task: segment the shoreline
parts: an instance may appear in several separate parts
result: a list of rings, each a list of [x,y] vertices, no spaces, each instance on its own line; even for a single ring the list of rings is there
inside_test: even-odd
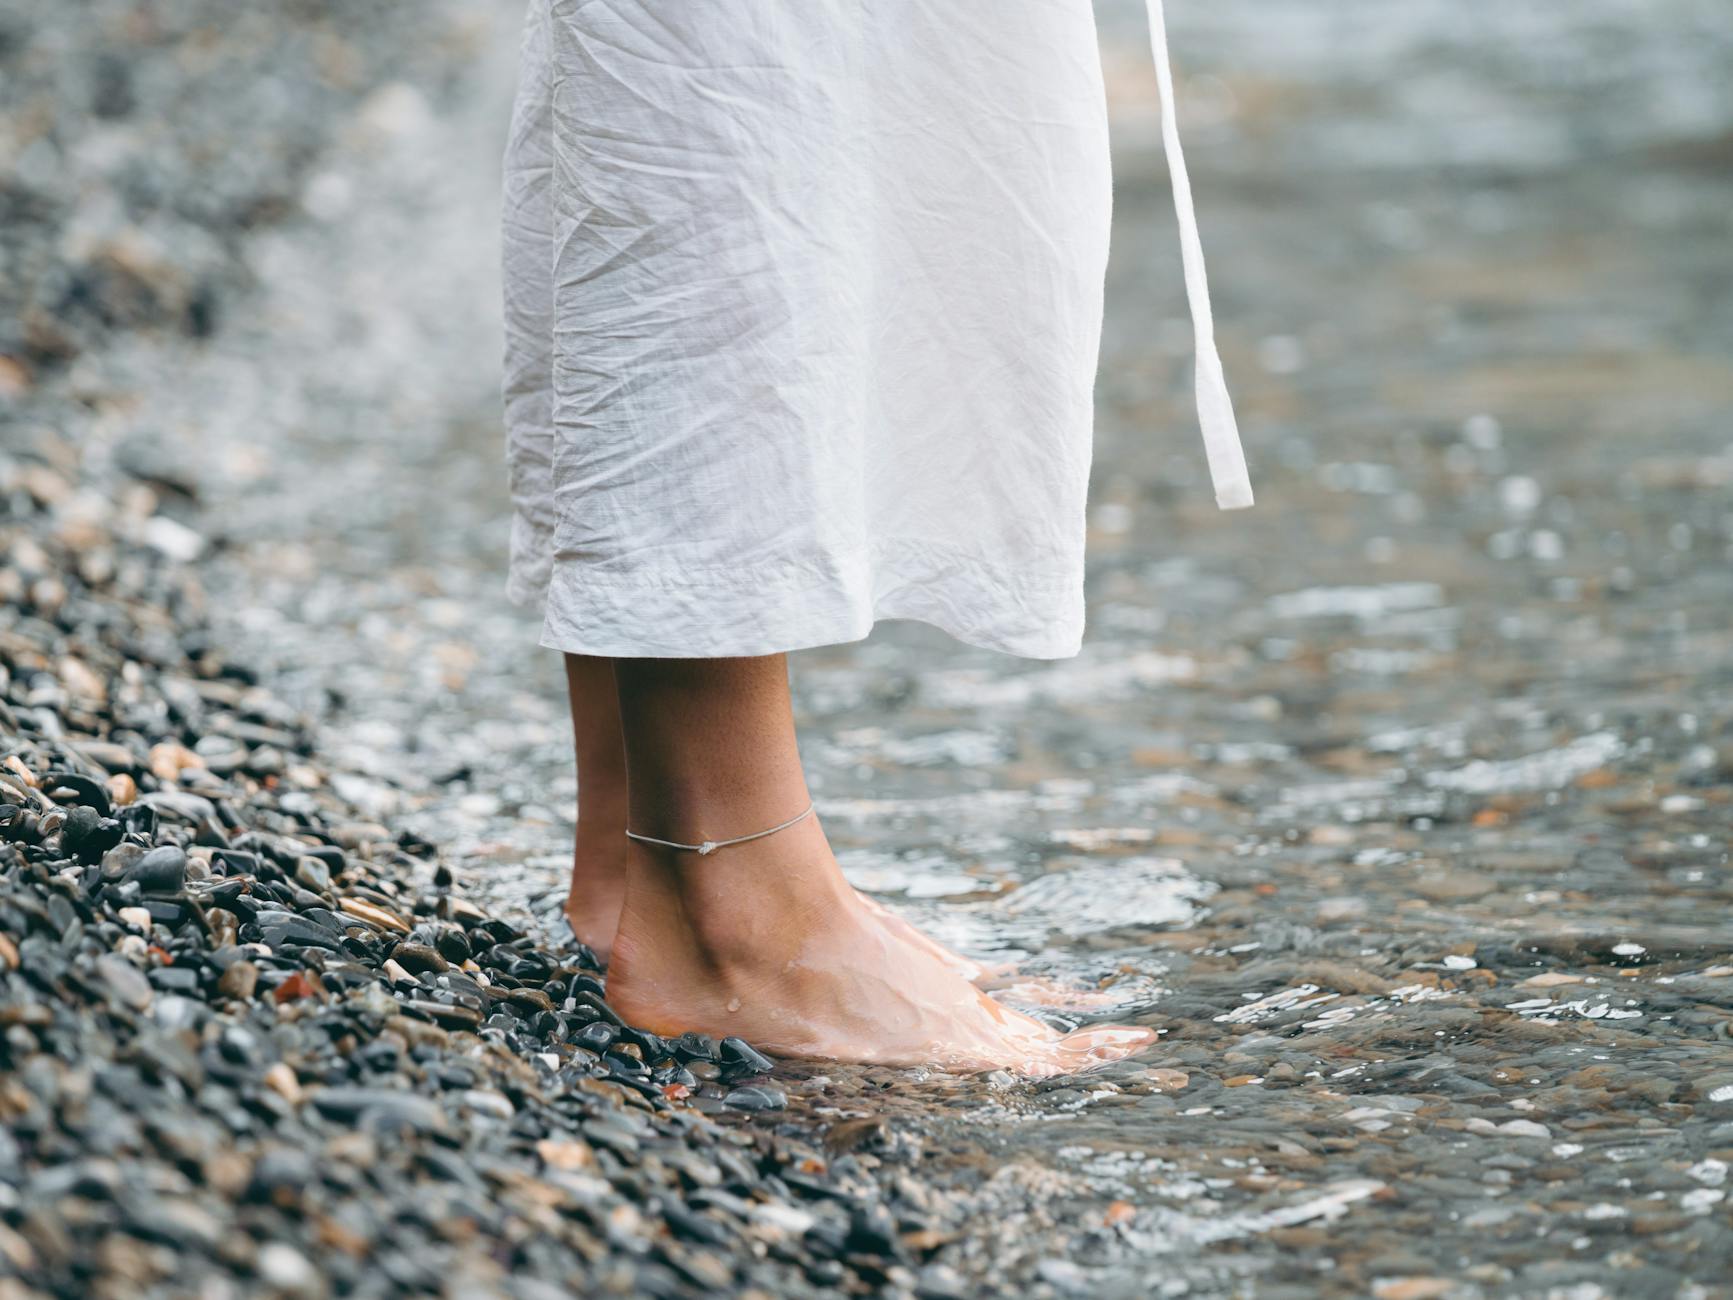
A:
[[[20,1],[0,23],[0,253],[36,296],[0,349],[0,697],[31,729],[124,723],[107,762],[165,808],[157,834],[193,843],[185,892],[219,931],[244,918],[208,901],[238,864],[275,958],[296,954],[306,989],[261,954],[249,999],[224,992],[214,944],[176,893],[120,895],[85,863],[39,880],[40,837],[0,842],[12,945],[0,1074],[0,1285],[22,1294],[181,1294],[175,1270],[207,1269],[212,1294],[307,1294],[336,1291],[1000,1294],[1031,1296],[1710,1296],[1731,1262],[1733,733],[1725,702],[1733,635],[1726,417],[1733,320],[1708,291],[1724,258],[1733,37],[1700,0],[1666,30],[1612,1],[1464,25],[1440,2],[1344,28],[1332,7],[1237,0],[1171,13],[1188,150],[1259,507],[1220,518],[1206,501],[1185,365],[1189,341],[1138,4],[1102,4],[1117,183],[1091,516],[1086,647],[1074,661],[1014,664],[908,625],[796,657],[796,711],[813,793],[850,880],[958,949],[1088,990],[1164,1037],[1153,1056],[1094,1075],[1042,1083],[781,1061],[768,1078],[787,1108],[739,1112],[704,1092],[660,1106],[627,1081],[546,1082],[538,1015],[598,1023],[557,925],[575,790],[558,663],[504,598],[504,508],[491,318],[494,155],[520,5],[233,14],[208,0]],[[175,736],[204,760],[156,790],[149,742]]]

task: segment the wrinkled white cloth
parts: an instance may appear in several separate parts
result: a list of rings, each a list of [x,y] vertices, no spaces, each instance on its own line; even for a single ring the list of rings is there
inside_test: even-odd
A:
[[[1084,515],[1112,192],[1103,88],[1090,0],[681,0],[532,0],[505,163],[506,455],[514,510],[509,595],[543,607],[542,645],[600,656],[705,657],[763,654],[859,639],[882,618],[920,619],[972,644],[1039,659],[1074,655],[1082,639]],[[1220,503],[1250,504],[1214,345],[1177,135],[1168,138],[1199,349],[1199,397]],[[1160,0],[1149,0],[1160,57]],[[1171,83],[1159,68],[1171,128]]]

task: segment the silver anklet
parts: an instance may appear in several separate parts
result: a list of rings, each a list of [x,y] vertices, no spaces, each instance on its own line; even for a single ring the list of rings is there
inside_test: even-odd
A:
[[[697,844],[679,843],[638,834],[627,829],[625,833],[628,839],[677,850],[692,852],[702,855],[709,855],[718,849],[766,837],[796,824],[814,812],[815,805],[809,802],[808,807],[796,816],[775,826],[750,834],[719,841],[707,840]]]

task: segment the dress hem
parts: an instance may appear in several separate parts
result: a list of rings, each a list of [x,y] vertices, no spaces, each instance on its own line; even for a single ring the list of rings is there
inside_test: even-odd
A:
[[[883,613],[873,613],[864,629],[834,634],[820,634],[815,639],[701,652],[611,648],[559,636],[545,628],[538,642],[540,646],[565,653],[604,658],[686,658],[697,659],[751,657],[849,644],[864,640],[880,622],[917,622],[935,628],[966,646],[1039,661],[1053,661],[1075,657],[1081,651],[1081,635],[1059,648],[1041,650],[1017,647],[1005,642],[966,632],[926,617]]]
[[[518,606],[533,606],[540,595],[544,615],[539,645],[566,653],[612,658],[723,658],[768,655],[861,641],[883,620],[926,623],[965,645],[1037,660],[1067,659],[1080,653],[1084,620],[1081,571],[1067,574],[1034,570],[1013,576],[975,561],[961,567],[974,571],[954,599],[947,599],[948,583],[931,573],[887,572],[855,560],[840,572],[820,572],[809,586],[765,581],[759,595],[774,598],[731,627],[717,627],[713,611],[739,608],[740,581],[752,575],[735,572],[728,581],[642,575],[635,580],[579,573],[577,567],[555,563],[544,583],[514,569],[507,583],[507,597]],[[1033,610],[1053,610],[1056,593],[1076,593],[1059,599],[1070,608],[1057,617],[1032,618]],[[956,578],[955,561],[937,566]],[[554,611],[585,611],[582,621]],[[982,601],[983,586],[998,593],[993,600]]]

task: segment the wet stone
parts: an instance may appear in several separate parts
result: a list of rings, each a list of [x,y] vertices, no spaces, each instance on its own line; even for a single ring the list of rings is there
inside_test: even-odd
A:
[[[419,1132],[435,1131],[445,1126],[444,1114],[436,1104],[427,1099],[395,1090],[366,1088],[324,1088],[311,1095],[312,1106],[329,1118],[350,1123],[371,1122],[374,1126],[388,1130],[403,1127]]]
[[[721,1040],[719,1052],[721,1063],[726,1067],[734,1068],[749,1074],[765,1074],[774,1070],[774,1063],[742,1039],[735,1037],[727,1037]]]
[[[754,1085],[737,1088],[727,1093],[723,1100],[725,1106],[744,1111],[766,1111],[784,1109],[787,1104],[787,1096],[779,1089],[767,1086]]]
[[[259,969],[252,961],[234,961],[223,972],[218,981],[218,989],[225,996],[242,1000],[251,998],[257,986],[259,977]]]
[[[441,1026],[450,1029],[474,1029],[482,1023],[483,1016],[479,1010],[455,1004],[423,999],[410,999],[403,1004],[406,1010],[428,1019]]]
[[[197,970],[180,966],[168,966],[151,969],[148,976],[150,982],[156,989],[180,993],[194,993],[200,988],[201,978]]]
[[[392,955],[393,960],[412,974],[427,972],[439,973],[449,970],[449,961],[434,948],[427,945],[406,942],[398,944]]]
[[[126,958],[116,955],[105,955],[96,960],[96,969],[119,1000],[135,1010],[141,1010],[150,1004],[154,995],[152,983],[145,973]]]
[[[175,893],[182,889],[186,881],[187,859],[185,851],[177,846],[164,846],[149,851],[133,863],[126,877],[148,894]]]
[[[670,1046],[677,1056],[684,1061],[716,1062],[720,1059],[718,1045],[710,1036],[694,1032],[686,1032],[671,1041]]]

